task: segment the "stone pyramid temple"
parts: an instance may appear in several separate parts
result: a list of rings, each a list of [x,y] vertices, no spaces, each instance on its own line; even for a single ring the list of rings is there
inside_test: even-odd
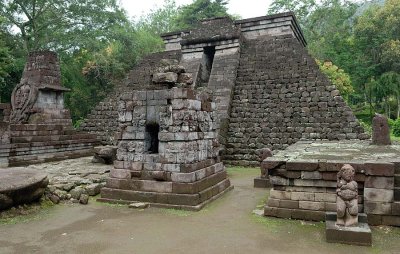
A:
[[[118,120],[118,96],[138,90],[155,90],[163,88],[152,82],[153,74],[166,61],[177,61],[187,72],[192,74],[193,82],[190,87],[196,89],[202,88],[211,92],[215,103],[215,121],[218,140],[222,147],[219,152],[226,163],[240,165],[259,165],[260,161],[259,157],[260,149],[268,148],[274,151],[284,149],[300,140],[329,140],[362,139],[368,138],[364,131],[336,88],[319,69],[315,61],[307,51],[304,36],[292,12],[234,21],[227,17],[204,20],[191,29],[161,35],[165,43],[165,51],[148,55],[127,75],[126,79],[117,86],[114,91],[93,110],[81,127],[84,131],[96,134],[104,144],[116,144],[118,140],[119,125]]]

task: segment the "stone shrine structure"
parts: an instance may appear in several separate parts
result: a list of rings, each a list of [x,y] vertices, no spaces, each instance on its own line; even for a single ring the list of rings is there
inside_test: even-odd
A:
[[[272,186],[268,200],[264,209],[264,215],[285,218],[319,221],[324,221],[327,212],[335,212],[339,214],[338,219],[342,218],[344,209],[351,206],[350,215],[355,215],[355,186],[358,190],[358,212],[367,214],[361,219],[359,213],[359,222],[374,225],[389,225],[400,226],[400,145],[386,146],[370,145],[370,141],[300,141],[285,150],[265,159],[262,164],[263,169],[268,177]],[[343,192],[338,185],[338,171],[339,173],[339,183],[343,181],[343,170],[351,169],[349,165],[355,170],[354,182],[348,177],[350,191]],[[337,219],[335,214],[335,218],[330,220],[335,224]]]
[[[0,166],[5,167],[22,165],[91,155],[93,146],[97,143],[96,135],[75,131],[72,126],[72,121],[68,110],[64,108],[63,92],[70,91],[61,86],[61,75],[59,63],[55,53],[48,51],[30,52],[20,83],[14,89],[12,93],[11,106],[4,104],[0,105],[2,116],[0,119],[1,136],[0,149]]]
[[[147,90],[135,91],[121,95],[118,103],[119,125],[117,159],[111,172],[106,187],[102,189],[99,201],[123,203],[131,203],[135,201],[151,203],[153,206],[168,207],[193,210],[199,210],[206,204],[232,188],[219,154],[220,147],[217,137],[215,103],[206,91],[192,88],[193,80],[192,75],[186,72],[182,66],[176,65],[166,65],[161,71],[152,75],[152,86]]]
[[[222,157],[226,163],[240,165],[259,165],[259,150],[267,147],[273,151],[284,149],[300,140],[331,140],[364,139],[368,138],[336,88],[319,69],[315,61],[307,52],[305,39],[292,12],[273,15],[234,21],[226,17],[204,20],[192,29],[164,34],[165,51],[146,56],[135,69],[130,72],[124,82],[118,85],[113,93],[96,107],[81,126],[82,130],[97,134],[104,144],[115,144],[114,135],[118,129],[115,119],[118,114],[118,96],[133,90],[140,90],[155,85],[150,82],[151,75],[159,66],[162,58],[177,60],[188,72],[193,74],[193,88],[204,87],[211,91],[215,100],[216,123],[218,131],[218,138],[223,148]]]

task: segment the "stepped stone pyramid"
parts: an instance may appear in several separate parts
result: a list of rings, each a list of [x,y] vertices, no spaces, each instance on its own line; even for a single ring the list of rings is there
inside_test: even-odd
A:
[[[110,114],[116,115],[116,97],[127,91],[140,90],[151,88],[151,70],[155,70],[162,59],[176,59],[188,72],[193,74],[193,88],[203,87],[211,90],[216,106],[215,111],[219,142],[224,148],[221,153],[223,160],[229,164],[246,165],[260,165],[260,150],[264,148],[275,150],[283,149],[300,140],[325,140],[364,139],[368,138],[352,112],[345,102],[336,88],[320,71],[315,61],[307,52],[305,39],[293,13],[289,12],[279,14],[234,21],[226,17],[203,20],[196,26],[188,30],[169,33],[162,35],[165,45],[165,52],[148,55],[128,76],[127,81],[121,84],[113,95],[103,101],[88,118],[82,128],[100,136],[104,143],[113,143],[113,134],[119,130],[114,118],[107,118]]]

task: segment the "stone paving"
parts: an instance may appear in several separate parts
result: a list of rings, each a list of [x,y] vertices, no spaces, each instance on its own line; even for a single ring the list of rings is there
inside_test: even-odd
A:
[[[297,160],[311,160],[348,161],[389,161],[391,162],[400,158],[400,145],[382,146],[370,145],[370,141],[366,140],[365,141],[355,140],[351,140],[347,141],[301,141],[291,146],[285,150],[277,152],[274,156],[274,158],[280,158],[286,161]]]
[[[66,160],[62,161],[31,165],[26,168],[36,169],[44,172],[48,174],[49,184],[46,190],[46,194],[53,202],[57,203],[61,200],[68,200],[74,202],[86,203],[87,196],[94,196],[100,193],[100,190],[105,184],[106,179],[113,165],[108,165],[97,163],[91,163],[92,157],[82,157],[84,158]]]

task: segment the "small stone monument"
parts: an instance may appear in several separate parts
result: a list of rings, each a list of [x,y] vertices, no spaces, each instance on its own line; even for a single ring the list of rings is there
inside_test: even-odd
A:
[[[337,175],[337,191],[336,189],[337,197],[337,220],[336,224],[343,226],[354,226],[358,224],[358,186],[356,181],[354,181],[355,171],[353,167],[349,164],[345,164],[341,169]]]
[[[147,203],[152,206],[176,208],[191,210],[199,210],[207,204],[233,188],[230,183],[225,168],[219,156],[220,145],[217,138],[218,129],[215,123],[215,103],[211,94],[204,90],[192,88],[193,80],[191,74],[186,72],[184,68],[178,65],[168,65],[152,75],[152,89],[123,94],[119,99],[118,106],[120,132],[117,138],[118,142],[116,159],[105,187],[101,191],[101,197],[98,201],[130,204]]]
[[[372,144],[375,145],[391,145],[390,135],[390,131],[389,127],[388,120],[384,115],[379,114],[375,114],[375,116],[372,121]]]
[[[372,243],[371,231],[368,225],[366,214],[358,213],[358,183],[354,180],[355,176],[355,169],[349,164],[344,164],[337,175],[337,187],[336,191],[337,197],[337,213],[327,212],[326,215],[326,238],[327,242],[336,243],[340,243],[356,245],[365,245],[370,246]]]

